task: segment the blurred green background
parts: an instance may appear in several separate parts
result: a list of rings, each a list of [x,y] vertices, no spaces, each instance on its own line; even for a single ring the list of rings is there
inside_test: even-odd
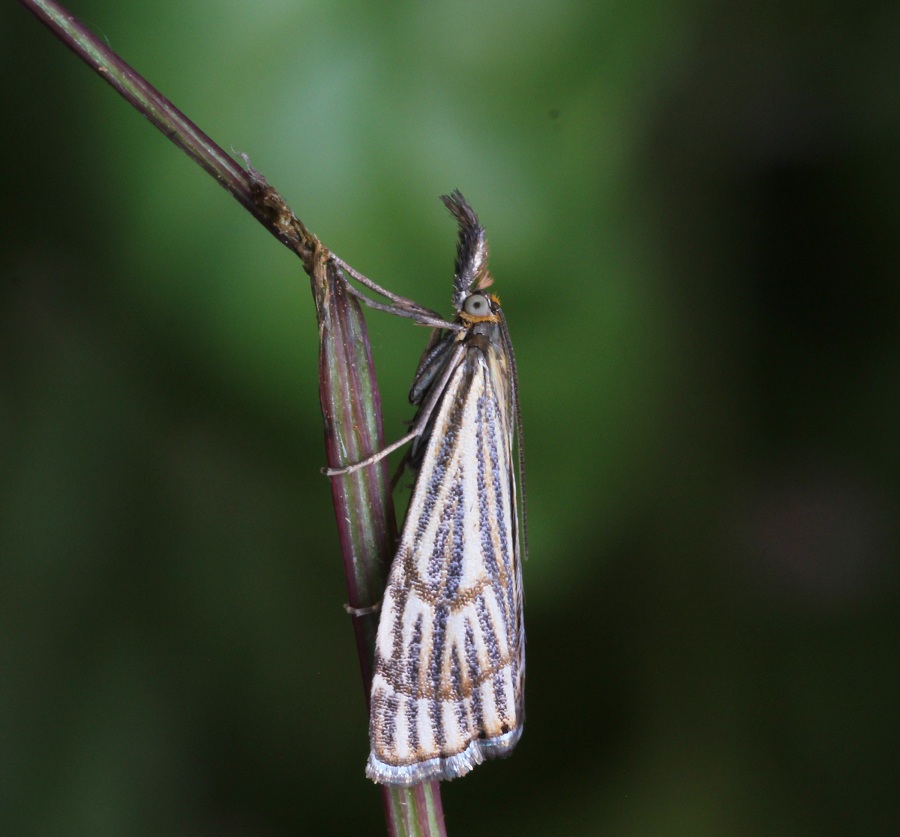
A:
[[[464,2],[82,2],[70,8],[225,148],[246,153],[330,248],[384,285],[448,313],[456,229],[437,196],[459,187],[488,227],[494,271],[517,351],[526,437],[531,558],[525,567],[528,668],[526,732],[514,756],[443,788],[451,835],[875,835],[900,833],[898,494],[900,490],[900,6],[895,2],[712,3]],[[312,299],[297,260],[15,3],[0,10],[3,189],[0,318],[0,833],[12,835],[267,835],[383,833],[379,794],[363,776],[368,729],[324,464]],[[427,334],[408,322],[369,314],[389,438],[402,434],[408,386]]]

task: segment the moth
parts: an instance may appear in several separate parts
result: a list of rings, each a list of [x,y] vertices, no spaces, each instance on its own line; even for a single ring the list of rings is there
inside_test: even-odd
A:
[[[516,478],[523,479],[522,438],[515,359],[499,298],[485,290],[492,284],[485,230],[459,191],[441,198],[459,224],[453,295],[456,314],[451,322],[409,300],[389,293],[336,258],[346,272],[393,303],[381,304],[354,290],[369,305],[435,327],[412,383],[409,399],[418,409],[409,434],[368,459],[328,474],[347,473],[375,462],[410,441],[405,463],[417,475],[380,611],[370,703],[370,754],[365,772],[374,782],[401,786],[460,777],[486,759],[507,756],[519,740],[523,726],[524,636],[521,562],[524,554],[524,508],[520,518]]]

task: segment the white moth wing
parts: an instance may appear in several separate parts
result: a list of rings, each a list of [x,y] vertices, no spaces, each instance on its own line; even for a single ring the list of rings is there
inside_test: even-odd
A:
[[[367,775],[376,782],[409,785],[432,779],[450,779],[463,775],[486,758],[509,754],[521,734],[524,649],[521,609],[521,575],[512,448],[513,422],[505,352],[498,342],[469,346],[446,385],[425,451],[385,593],[376,640],[375,671],[371,695],[371,746]]]

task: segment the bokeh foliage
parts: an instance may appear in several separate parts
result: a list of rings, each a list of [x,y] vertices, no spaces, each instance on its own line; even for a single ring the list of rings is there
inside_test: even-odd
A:
[[[95,3],[70,7],[224,147],[246,152],[329,248],[391,289],[447,312],[455,229],[436,196],[460,187],[489,230],[496,278],[518,355],[526,434],[531,558],[525,568],[529,672],[527,729],[515,757],[443,788],[450,834],[772,835],[877,834],[900,831],[896,786],[900,637],[897,510],[900,491],[900,167],[900,13],[893,2],[779,4],[512,2]],[[327,484],[317,394],[315,321],[306,278],[291,255],[17,6],[0,10],[4,182],[0,322],[0,834],[378,834],[378,796],[363,777],[367,728]],[[407,322],[369,315],[389,434],[411,415],[404,398],[426,334]]]

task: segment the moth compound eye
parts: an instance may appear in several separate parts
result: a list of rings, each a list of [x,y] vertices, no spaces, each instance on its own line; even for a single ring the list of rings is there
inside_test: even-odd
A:
[[[473,294],[468,297],[464,304],[464,312],[469,315],[474,316],[486,316],[490,314],[490,309],[488,301],[486,297],[480,294]]]

